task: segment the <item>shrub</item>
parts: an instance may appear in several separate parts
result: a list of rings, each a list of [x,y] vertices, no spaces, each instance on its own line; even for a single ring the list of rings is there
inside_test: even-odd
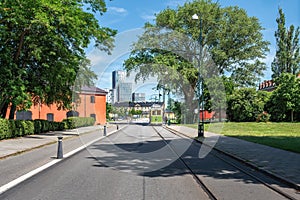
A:
[[[0,117],[0,140],[3,139],[9,138],[18,137],[26,135],[44,133],[50,131],[57,131],[64,130],[65,126],[65,122],[50,122],[46,120],[33,120],[35,121],[27,120],[13,120],[1,119]]]
[[[45,133],[51,131],[60,131],[65,129],[65,122],[56,122],[44,120],[40,120],[40,119],[38,120],[34,120],[34,131],[36,134],[41,133]]]
[[[16,129],[15,121],[13,120],[9,120],[9,126],[10,132],[9,130],[10,134],[7,138],[13,138],[17,136],[18,132],[17,127]]]
[[[72,129],[80,127],[89,126],[90,126],[94,125],[95,121],[96,120],[92,117],[70,117],[68,118],[63,120],[63,121],[65,124],[66,129]]]
[[[52,122],[52,126],[54,131],[60,131],[64,130],[64,123],[62,122]]]
[[[13,120],[1,119],[0,117],[0,140],[8,138],[18,137],[27,135],[31,134],[35,134],[44,133],[50,131],[60,131],[66,129],[73,129],[79,127],[89,126],[94,125],[95,121],[96,120],[92,117],[71,117],[69,118],[62,121],[64,122],[52,122],[45,120],[33,120],[35,121],[29,120]]]
[[[269,122],[270,118],[270,114],[266,113],[268,112],[264,112],[260,114],[257,116],[256,122]]]
[[[34,126],[34,122],[29,120],[15,120],[14,122],[15,126],[15,130],[13,135],[16,136],[21,136],[33,134],[35,133]]]
[[[0,139],[4,139],[8,137],[10,134],[11,136],[10,126],[9,121],[5,119],[1,119],[0,117]]]
[[[241,88],[233,91],[233,93],[228,97],[227,102],[227,114],[228,118],[230,121],[241,122],[247,122],[256,121],[259,114],[263,112],[264,110],[265,103],[266,103],[270,95],[268,92],[264,91],[258,91],[257,92],[255,88]]]
[[[16,133],[15,131],[15,137],[19,137],[23,135],[24,131],[24,126],[22,124],[21,120],[16,120],[14,121],[16,129],[15,128]]]
[[[35,132],[38,133],[44,133],[49,131],[49,121],[40,119],[34,120],[35,122],[35,128],[36,128]]]
[[[29,135],[34,134],[34,122],[30,120],[25,120],[27,121],[24,121],[26,126],[25,125],[24,131],[25,129],[25,135]]]
[[[42,127],[41,121],[39,120],[34,120],[34,133],[37,134],[41,133]]]

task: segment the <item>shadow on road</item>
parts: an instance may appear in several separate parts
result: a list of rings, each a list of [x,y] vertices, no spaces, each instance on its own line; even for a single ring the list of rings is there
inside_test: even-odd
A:
[[[131,173],[135,173],[141,176],[150,177],[166,177],[183,176],[191,173],[174,152],[169,147],[173,140],[167,140],[166,143],[161,140],[155,141],[147,141],[139,142],[110,144],[108,143],[92,145],[89,150],[93,156],[86,158],[89,159],[93,159],[97,162],[92,166],[101,168],[104,167]],[[200,147],[200,143],[193,142],[181,156],[185,163],[192,169],[195,174],[203,177],[207,177],[215,179],[232,180],[236,182],[243,182],[247,184],[262,184],[233,167],[225,163],[211,154],[209,154],[203,159],[198,158],[198,154]],[[286,186],[268,178],[267,183],[272,184],[276,183],[286,188]],[[187,139],[177,139],[176,144],[184,143]],[[174,150],[181,147],[173,146]]]

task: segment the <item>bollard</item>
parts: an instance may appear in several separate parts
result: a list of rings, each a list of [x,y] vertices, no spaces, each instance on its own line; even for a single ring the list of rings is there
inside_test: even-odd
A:
[[[103,137],[104,136],[106,136],[106,133],[107,129],[106,131],[106,125],[104,125]]]
[[[119,130],[119,126],[117,124],[117,130]]]
[[[57,155],[57,159],[62,159],[63,158],[63,154],[62,141],[63,137],[62,136],[58,136],[58,146]]]

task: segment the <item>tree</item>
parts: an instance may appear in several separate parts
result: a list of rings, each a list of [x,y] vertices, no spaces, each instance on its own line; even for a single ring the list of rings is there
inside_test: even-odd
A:
[[[237,88],[239,89],[235,89],[228,99],[227,116],[230,121],[241,122],[247,122],[256,121],[258,115],[264,112],[264,108],[265,104],[268,100],[269,97],[269,93],[265,91],[258,91],[257,92],[255,88]]]
[[[181,123],[182,117],[182,113],[183,115],[182,110],[182,103],[177,101],[173,101],[172,106],[171,104],[171,108],[172,112],[174,112],[176,119],[176,123]]]
[[[265,107],[268,113],[271,114],[271,120],[274,121],[294,121],[295,112],[299,112],[300,110],[300,79],[295,76],[295,75],[288,73],[282,73],[279,77],[275,79],[275,82],[277,86],[275,90],[276,91],[273,91],[271,96]]]
[[[147,23],[145,26],[145,32],[134,46],[129,59],[125,62],[124,66],[129,73],[133,71],[137,72],[136,79],[140,79],[144,80],[152,76],[157,76],[160,84],[162,80],[167,83],[172,92],[182,92],[185,99],[186,105],[193,105],[192,108],[197,105],[194,94],[198,87],[199,73],[206,79],[212,78],[222,83],[221,78],[217,79],[216,76],[230,73],[235,83],[241,85],[253,85],[265,68],[265,64],[260,61],[268,50],[268,42],[264,41],[261,31],[263,29],[260,25],[257,18],[253,17],[248,17],[245,10],[235,7],[231,7],[221,8],[218,3],[213,3],[209,0],[197,0],[192,2],[188,2],[176,9],[167,8],[156,15],[156,24]],[[192,15],[196,13],[201,15],[202,34],[201,45],[197,42],[200,34],[199,21],[192,20]],[[200,48],[202,56],[200,58]],[[198,66],[202,66],[199,71]]]
[[[110,114],[114,113],[113,112],[113,108],[111,103],[107,103],[106,101],[106,117],[109,121],[111,119]]]
[[[283,73],[285,73],[298,74],[300,69],[300,55],[299,36],[300,30],[298,26],[295,30],[294,24],[293,26],[292,24],[288,29],[285,27],[285,16],[281,8],[279,8],[279,16],[276,20],[276,21],[278,25],[277,31],[275,32],[276,42],[277,47],[275,57],[271,65],[273,74],[272,77],[274,79],[278,77]]]
[[[37,101],[48,105],[54,103],[61,109],[69,108],[72,100],[72,87],[74,83],[81,64],[86,61],[84,50],[92,40],[96,46],[102,50],[109,52],[112,47],[113,37],[116,33],[115,31],[105,27],[101,27],[95,17],[98,14],[102,15],[106,10],[104,0],[86,0],[82,1],[76,0],[49,1],[43,0],[38,1],[34,0],[21,1],[19,0],[14,1],[5,0],[0,2],[0,66],[1,68],[0,81],[1,92],[0,97],[0,105],[1,117],[5,117],[8,107],[11,107],[10,119],[12,118],[16,109],[25,109],[29,108],[31,104]]]

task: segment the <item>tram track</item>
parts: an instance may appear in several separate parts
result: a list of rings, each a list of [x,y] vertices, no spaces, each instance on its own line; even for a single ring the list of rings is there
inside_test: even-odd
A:
[[[249,170],[248,171],[240,167],[236,164],[222,157],[221,155],[226,156],[228,157],[227,153],[208,145],[209,144],[205,144],[200,141],[185,135],[177,131],[175,131],[171,129],[166,128],[164,129],[175,135],[179,137],[184,139],[188,138],[193,140],[202,145],[205,145],[213,149],[215,151],[210,152],[213,156],[217,158],[231,166],[250,177],[258,182],[262,184],[266,187],[280,195],[286,199],[292,200],[296,200],[299,198],[296,198],[276,187],[268,183],[259,177]],[[173,152],[177,155],[179,159],[187,168],[195,179],[196,181],[201,187],[206,192],[210,199],[217,199],[216,197],[210,189],[204,183],[197,175],[188,165],[181,156],[177,154],[173,147],[169,146]],[[168,145],[164,137],[160,134],[158,130],[152,126],[152,127],[158,135],[162,138],[164,142]],[[232,159],[242,164],[247,166],[247,165],[247,163],[244,163],[240,160],[234,158],[236,157],[228,156]],[[272,179],[274,178],[267,175],[269,174],[264,174],[267,176]],[[259,171],[258,169],[254,169],[254,170]],[[249,167],[251,168],[253,166],[248,166]],[[259,172],[262,173],[264,172]]]
[[[156,133],[160,136],[166,145],[170,148],[172,152],[178,156],[178,158],[183,165],[190,171],[190,173],[199,185],[205,192],[211,200],[217,200],[216,196],[213,193],[204,183],[189,166],[184,160],[175,150],[171,145],[168,145],[167,141],[165,139],[153,125],[152,127]]]

